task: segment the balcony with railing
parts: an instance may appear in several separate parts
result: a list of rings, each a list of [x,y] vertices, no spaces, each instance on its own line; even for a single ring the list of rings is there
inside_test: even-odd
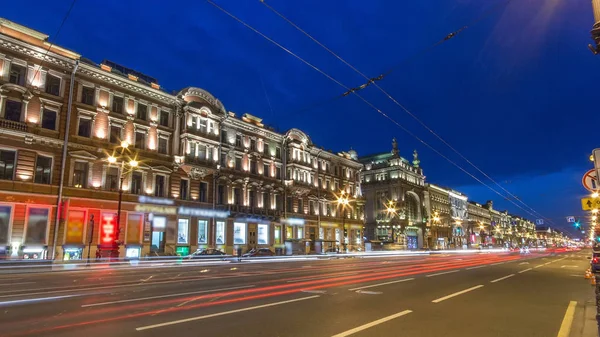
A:
[[[26,123],[22,122],[14,121],[6,119],[0,119],[0,128],[9,129],[19,131],[28,132],[29,130],[28,126]]]

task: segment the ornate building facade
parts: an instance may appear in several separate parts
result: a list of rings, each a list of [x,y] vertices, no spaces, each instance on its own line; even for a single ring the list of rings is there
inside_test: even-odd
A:
[[[320,252],[330,249],[362,250],[363,205],[359,177],[362,167],[353,151],[334,153],[318,148],[304,132],[294,129],[282,135],[262,123],[260,118],[247,114],[240,116],[227,110],[219,100],[203,89],[191,87],[174,94],[164,91],[156,79],[110,61],[97,64],[73,52],[47,42],[48,36],[7,20],[0,21],[0,256],[10,258],[50,258],[76,260],[95,254],[134,258],[157,254],[187,254],[200,248],[213,247],[231,253],[240,248],[244,251],[253,248],[268,247],[281,253]]]

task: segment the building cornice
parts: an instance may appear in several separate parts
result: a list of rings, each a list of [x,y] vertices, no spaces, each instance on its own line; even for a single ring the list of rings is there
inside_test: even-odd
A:
[[[6,35],[0,33],[0,48],[4,48],[13,52],[23,54],[30,57],[41,60],[46,63],[55,65],[69,70],[73,69],[76,59],[71,59],[66,57],[44,49],[40,47],[32,45]]]

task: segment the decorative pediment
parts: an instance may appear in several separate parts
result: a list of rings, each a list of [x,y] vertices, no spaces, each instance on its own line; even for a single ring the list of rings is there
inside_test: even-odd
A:
[[[16,84],[10,83],[6,83],[1,86],[0,87],[0,93],[7,93],[11,91],[15,91],[21,93],[23,98],[24,99],[28,100],[32,98],[33,94],[26,88]]]
[[[200,180],[202,179],[209,174],[213,172],[212,171],[207,169],[189,165],[182,165],[181,168],[190,178],[196,180]]]
[[[84,150],[76,150],[78,151],[73,151],[69,152],[69,156],[75,158],[85,160],[89,160],[91,161],[96,160],[99,158],[98,157]]]
[[[172,170],[165,166],[161,166],[152,167],[152,171],[158,172],[165,173],[169,174],[172,173]]]

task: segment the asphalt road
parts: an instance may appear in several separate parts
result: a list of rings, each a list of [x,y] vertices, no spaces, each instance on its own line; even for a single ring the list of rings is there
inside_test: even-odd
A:
[[[517,254],[456,254],[398,257],[379,257],[319,260],[216,262],[193,264],[169,264],[132,268],[0,275],[0,336],[185,336],[367,336],[409,336],[413,337],[468,336],[488,337],[505,336],[558,337],[570,303],[574,300],[575,318],[594,292],[583,276],[589,252],[583,251],[553,255],[536,253],[525,256]]]

